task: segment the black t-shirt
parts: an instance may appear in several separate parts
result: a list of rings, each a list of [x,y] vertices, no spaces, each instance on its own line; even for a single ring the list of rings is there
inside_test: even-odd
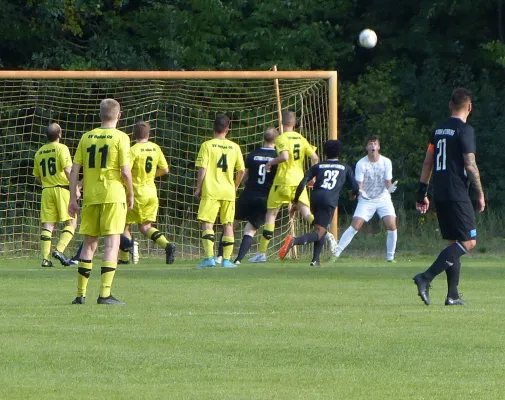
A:
[[[434,159],[433,177],[434,197],[435,201],[470,201],[468,190],[469,184],[465,169],[464,163],[463,154],[468,153],[475,153],[476,149],[474,131],[472,127],[458,118],[452,117],[438,126],[433,133],[430,142],[434,147],[433,155]]]
[[[267,196],[273,183],[275,175],[277,169],[277,165],[273,166],[270,172],[266,172],[265,164],[276,157],[277,153],[275,148],[267,148],[263,147],[253,151],[246,157],[245,166],[248,171],[248,177],[245,186],[244,192],[246,192],[256,196]]]
[[[312,196],[317,196],[319,201],[331,206],[336,207],[340,196],[340,191],[345,183],[349,184],[354,194],[358,193],[359,189],[352,170],[347,164],[335,159],[320,162],[311,167],[306,173],[304,179],[297,188],[295,199],[297,199],[305,186],[311,179],[316,178],[314,183]]]

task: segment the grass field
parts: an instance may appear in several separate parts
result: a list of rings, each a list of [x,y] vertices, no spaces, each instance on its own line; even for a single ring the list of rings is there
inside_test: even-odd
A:
[[[96,305],[100,271],[95,268],[90,281],[86,306],[74,306],[69,303],[75,297],[76,271],[70,268],[41,269],[37,260],[0,260],[0,399],[503,399],[505,395],[505,361],[504,262],[502,257],[478,256],[463,259],[461,291],[469,305],[465,307],[447,307],[443,305],[446,292],[445,275],[436,278],[431,293],[432,306],[427,307],[418,299],[411,277],[426,267],[431,258],[400,258],[395,266],[378,259],[343,258],[338,264],[328,263],[317,269],[309,267],[306,262],[287,261],[260,265],[244,264],[236,270],[214,269],[198,270],[189,262],[165,266],[160,262],[143,260],[138,266],[125,266],[117,272],[113,294],[128,303],[125,307]]]

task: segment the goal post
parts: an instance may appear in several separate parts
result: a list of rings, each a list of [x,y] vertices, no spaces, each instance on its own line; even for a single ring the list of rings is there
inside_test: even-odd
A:
[[[151,140],[160,145],[170,165],[170,174],[157,180],[160,208],[156,225],[178,247],[178,257],[201,257],[200,224],[196,221],[197,201],[193,194],[196,177],[195,161],[199,146],[212,136],[212,123],[217,113],[226,113],[231,119],[230,139],[237,142],[245,155],[262,143],[262,133],[270,126],[278,126],[278,104],[274,80],[278,80],[281,109],[295,111],[299,122],[299,131],[322,152],[322,144],[327,138],[337,139],[337,73],[333,71],[0,71],[0,258],[36,255],[39,247],[40,227],[39,215],[41,190],[32,176],[33,158],[37,149],[45,143],[44,128],[51,122],[59,123],[63,131],[62,143],[67,144],[73,156],[81,135],[99,125],[98,111],[100,101],[108,96],[117,99],[122,106],[122,116],[117,127],[130,135],[135,122],[142,119],[151,122]],[[283,209],[278,218],[275,235],[270,250],[278,248],[289,228],[287,209]],[[154,244],[142,238],[141,254],[161,254]],[[311,229],[306,224],[296,221],[296,232]],[[77,234],[68,252],[72,251],[81,239]],[[235,235],[238,244],[242,236],[241,226]],[[337,235],[336,216],[331,231]],[[251,251],[257,250],[258,237]],[[220,233],[220,227],[216,226],[216,233]]]

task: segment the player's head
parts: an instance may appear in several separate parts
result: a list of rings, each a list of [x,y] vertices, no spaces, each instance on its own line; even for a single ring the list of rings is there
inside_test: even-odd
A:
[[[49,142],[54,142],[60,139],[62,134],[62,131],[60,125],[56,123],[51,123],[46,129],[46,135]]]
[[[275,144],[275,140],[278,135],[278,132],[276,128],[271,127],[266,130],[263,135],[264,144],[266,145],[270,145],[271,146]]]
[[[290,111],[283,111],[282,114],[282,124],[284,127],[288,127],[293,128],[296,124],[296,115],[294,112]]]
[[[467,115],[471,112],[472,108],[472,92],[464,88],[456,88],[452,93],[450,102],[449,107],[452,113],[466,113]]]
[[[150,125],[148,122],[142,121],[138,121],[134,126],[133,131],[133,135],[135,140],[144,140],[149,139]]]
[[[323,151],[327,159],[334,159],[339,157],[342,151],[343,147],[343,143],[339,140],[329,140],[324,143],[323,147]]]
[[[108,98],[101,101],[100,106],[100,117],[101,121],[105,123],[109,123],[119,119],[120,115],[120,104],[115,99]]]
[[[218,114],[215,119],[213,127],[214,132],[217,134],[225,134],[228,132],[230,124],[230,120],[228,116],[224,114]]]
[[[366,138],[365,143],[365,147],[368,153],[371,154],[378,153],[380,149],[380,139],[378,135],[371,135]]]

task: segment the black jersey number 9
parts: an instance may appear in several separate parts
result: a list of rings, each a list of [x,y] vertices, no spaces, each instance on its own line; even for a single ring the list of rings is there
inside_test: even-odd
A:
[[[221,158],[219,159],[217,163],[217,167],[222,169],[223,172],[227,172],[228,167],[227,160],[227,156],[226,154],[222,154]]]
[[[293,153],[294,160],[299,160],[300,158],[300,144],[294,144],[294,148]]]
[[[153,158],[150,156],[149,155],[146,159],[145,165],[145,169],[146,173],[150,173],[152,171],[153,165],[152,166]]]
[[[47,166],[46,163],[46,159],[42,159],[40,163],[41,168],[43,177],[46,177],[48,172],[51,177],[57,173],[56,163],[56,159],[53,157],[51,157],[47,159]]]

